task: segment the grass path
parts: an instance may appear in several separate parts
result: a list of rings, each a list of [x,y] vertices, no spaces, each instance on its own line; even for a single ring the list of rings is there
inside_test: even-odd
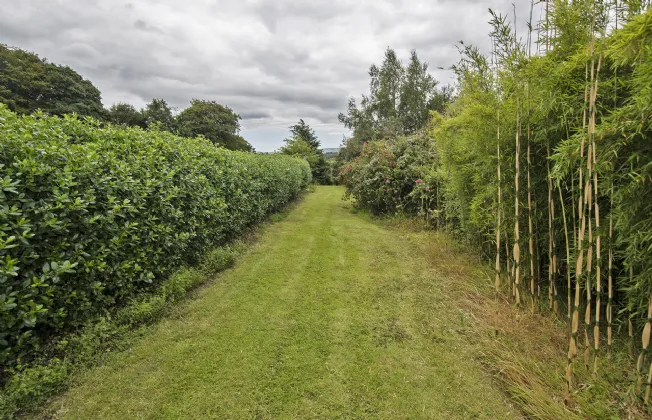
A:
[[[465,317],[447,300],[443,284],[423,253],[427,236],[388,228],[351,211],[349,204],[341,200],[343,190],[337,187],[319,187],[282,220],[268,227],[262,238],[237,264],[182,307],[177,316],[162,321],[128,351],[116,354],[104,365],[87,372],[69,391],[50,405],[56,417],[89,419],[168,418],[274,418],[297,419],[320,418],[512,418],[519,416],[475,361],[464,329]]]

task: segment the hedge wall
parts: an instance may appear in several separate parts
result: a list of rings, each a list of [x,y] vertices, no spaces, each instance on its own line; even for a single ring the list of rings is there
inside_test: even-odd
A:
[[[71,328],[146,289],[151,288],[181,265],[191,263],[209,247],[223,243],[286,203],[311,181],[310,167],[305,161],[282,155],[264,155],[230,151],[216,147],[206,140],[180,138],[169,133],[101,125],[98,121],[40,115],[20,117],[0,105],[0,364],[5,369],[26,360],[55,333]]]

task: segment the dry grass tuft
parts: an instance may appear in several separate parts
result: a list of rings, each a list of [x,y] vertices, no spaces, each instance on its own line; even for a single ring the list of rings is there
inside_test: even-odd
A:
[[[528,309],[519,309],[507,299],[507,292],[496,296],[491,268],[474,256],[472,252],[446,234],[429,232],[425,252],[437,277],[448,283],[443,288],[454,302],[473,320],[471,327],[473,332],[469,337],[476,346],[478,359],[496,379],[528,418],[545,419],[616,418],[640,419],[650,417],[646,410],[632,396],[632,385],[636,380],[631,376],[633,360],[627,353],[625,341],[614,339],[613,354],[601,354],[600,358],[604,364],[609,357],[609,375],[605,372],[596,378],[579,363],[574,364],[575,390],[571,406],[565,406],[563,393],[565,377],[568,325],[565,319],[561,319],[548,312],[532,312]]]

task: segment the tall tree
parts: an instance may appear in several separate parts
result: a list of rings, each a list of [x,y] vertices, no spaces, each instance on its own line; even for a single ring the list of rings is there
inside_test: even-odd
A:
[[[385,53],[385,58],[379,70],[372,66],[369,73],[372,79],[370,86],[371,88],[371,100],[376,112],[376,119],[380,129],[384,135],[398,134],[401,129],[399,119],[398,108],[401,101],[402,89],[406,72],[393,49],[388,48]]]
[[[50,63],[32,53],[0,44],[0,102],[5,103],[11,110],[23,114],[28,114],[40,109],[48,113],[58,115],[74,113],[102,118],[105,112],[102,105],[100,91],[89,81],[67,66],[61,66]]]
[[[0,43],[0,102],[4,103],[13,111],[24,114],[33,112],[38,108],[38,104],[47,88],[46,73],[45,67],[41,59],[34,54],[18,49],[14,49]]]
[[[142,112],[138,110],[132,105],[120,102],[111,106],[108,111],[107,118],[109,121],[115,124],[131,126],[137,126],[142,128],[146,127],[145,118]]]
[[[62,66],[46,63],[46,77],[47,87],[40,101],[39,106],[43,111],[56,115],[70,114],[74,113],[86,116],[90,116],[101,119],[105,118],[106,112],[102,104],[100,91],[88,80],[86,80],[80,75],[68,66]]]
[[[452,90],[448,87],[440,91],[436,89],[437,82],[432,75],[428,73],[428,65],[420,61],[415,50],[411,52],[410,62],[404,67],[393,49],[387,48],[382,66],[372,65],[369,70],[370,82],[368,95],[363,95],[359,106],[353,98],[349,100],[347,112],[338,114],[340,122],[353,131],[353,136],[346,141],[346,150],[360,150],[363,142],[375,139],[390,138],[413,133],[426,126],[429,118],[429,111],[434,109],[442,112],[447,103],[452,100]]]
[[[441,114],[444,113],[447,105],[453,102],[454,98],[454,88],[449,85],[445,85],[439,89],[435,89],[432,95],[428,101],[427,107],[429,110],[436,111]]]
[[[398,113],[404,133],[413,133],[427,124],[429,113],[429,102],[434,93],[437,82],[428,72],[428,65],[420,61],[415,50],[411,51],[411,58],[405,73],[405,77],[400,89],[400,102],[398,105]]]
[[[160,124],[165,129],[169,131],[174,131],[176,126],[174,117],[172,113],[172,109],[164,99],[153,98],[151,102],[147,104],[145,108],[142,112],[148,128],[154,124]]]
[[[298,123],[289,127],[291,133],[291,137],[285,140],[286,144],[280,151],[287,154],[297,154],[307,158],[311,168],[313,180],[322,183],[327,183],[325,176],[327,164],[323,152],[320,147],[320,141],[312,128],[301,118]],[[303,142],[309,147],[311,152],[309,153],[303,150],[305,148]],[[310,160],[305,156],[307,153],[310,155]]]
[[[317,150],[321,149],[320,148],[320,142],[313,129],[301,118],[298,123],[291,126],[289,128],[293,137],[298,137],[302,139],[308,143],[312,147]]]
[[[220,145],[232,150],[245,150],[249,151],[253,150],[250,144],[240,136],[238,135],[240,128],[240,116],[227,106],[221,105],[214,101],[210,101],[193,99],[190,106],[181,112],[177,117],[178,130],[182,136],[191,137],[202,135],[216,145]]]

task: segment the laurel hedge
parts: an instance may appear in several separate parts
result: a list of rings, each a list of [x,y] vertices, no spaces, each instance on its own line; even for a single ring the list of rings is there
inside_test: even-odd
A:
[[[28,361],[36,352],[63,331],[74,329],[90,317],[103,313],[142,292],[153,288],[180,266],[193,263],[208,248],[225,243],[292,199],[312,178],[306,161],[286,156],[234,152],[219,148],[202,138],[187,139],[165,132],[110,126],[91,119],[81,120],[71,116],[60,118],[38,114],[20,117],[0,104],[0,364],[4,370]]]

